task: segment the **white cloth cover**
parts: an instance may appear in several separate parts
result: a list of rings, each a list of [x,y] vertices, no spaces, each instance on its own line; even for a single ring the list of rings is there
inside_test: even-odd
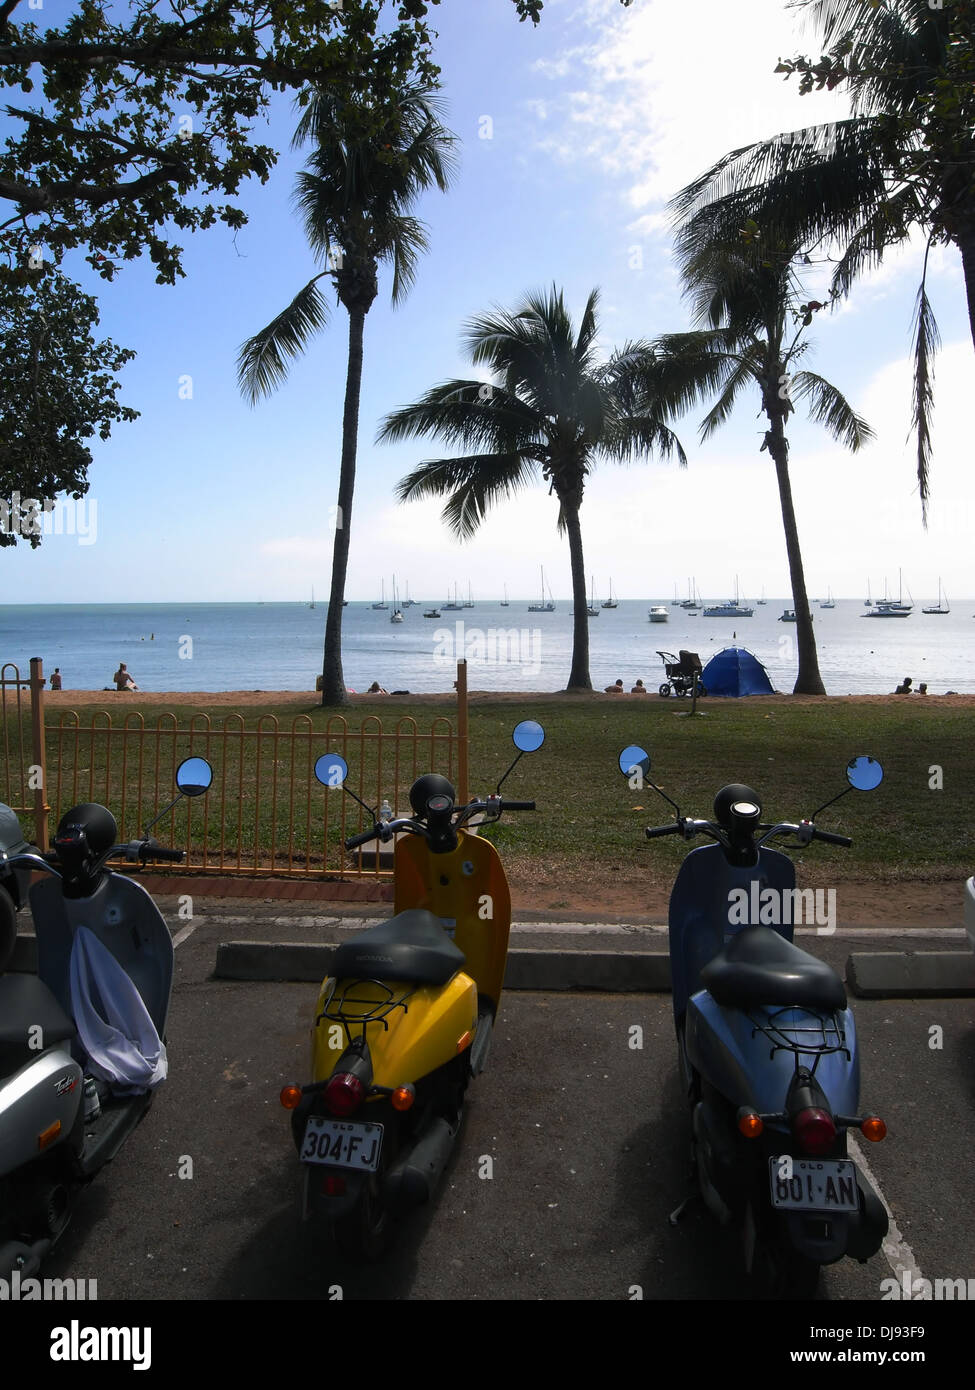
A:
[[[112,954],[87,927],[78,926],[75,932],[70,961],[70,979],[73,1013],[79,1036],[88,1056],[87,1072],[110,1083],[112,1093],[119,1095],[143,1094],[165,1080],[168,1068],[167,1053],[136,986]]]

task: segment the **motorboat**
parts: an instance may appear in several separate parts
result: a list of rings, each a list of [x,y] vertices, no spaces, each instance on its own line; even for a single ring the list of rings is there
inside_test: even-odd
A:
[[[741,604],[738,589],[738,582],[736,577],[734,601],[708,607],[703,610],[703,615],[707,617],[722,617],[742,618],[753,616],[753,609]]]
[[[665,606],[655,606],[650,608],[648,616],[651,623],[663,623],[669,621],[669,615]]]

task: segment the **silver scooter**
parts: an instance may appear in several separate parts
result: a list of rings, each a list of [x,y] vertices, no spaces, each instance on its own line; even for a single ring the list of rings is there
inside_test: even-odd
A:
[[[178,795],[146,829],[142,838],[118,845],[116,820],[106,808],[89,802],[72,808],[60,820],[52,850],[43,854],[28,846],[9,807],[0,807],[0,1277],[32,1274],[67,1226],[79,1191],[113,1158],[150,1107],[153,1089],[124,1094],[125,1088],[88,1073],[91,1060],[80,1039],[71,986],[71,958],[76,930],[85,926],[133,983],[163,1043],[174,972],[171,933],[149,893],[137,882],[108,868],[111,859],[142,865],[149,860],[181,862],[184,851],[165,848],[151,838],[148,831],[184,797],[204,794],[213,774],[204,758],[189,758],[177,770]],[[9,970],[16,943],[16,910],[22,903],[25,876],[36,871],[45,875],[28,890],[37,943],[37,974]]]

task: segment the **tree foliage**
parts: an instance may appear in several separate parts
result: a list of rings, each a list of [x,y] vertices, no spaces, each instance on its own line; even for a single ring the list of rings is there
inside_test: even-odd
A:
[[[4,503],[4,524],[0,529],[0,547],[26,538],[35,549],[42,539],[40,530],[9,520],[15,497],[23,508],[29,500],[51,504],[61,492],[79,499],[88,489],[87,471],[93,457],[85,442],[95,436],[107,441],[114,423],[136,419],[138,412],[117,402],[119,383],[115,375],[136,354],[108,340],[96,341],[92,331],[99,322],[96,302],[59,273],[41,265],[25,274],[19,286],[8,282],[0,293],[0,378],[3,382],[0,421],[0,497]]]

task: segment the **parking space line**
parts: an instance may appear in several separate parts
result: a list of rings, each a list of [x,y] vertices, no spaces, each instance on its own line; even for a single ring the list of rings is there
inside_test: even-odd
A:
[[[861,1148],[852,1135],[848,1134],[848,1147],[852,1151],[851,1155],[861,1168],[883,1203],[889,1219],[889,1230],[884,1240],[882,1249],[889,1266],[896,1277],[899,1288],[912,1287],[914,1281],[919,1280],[922,1276],[913,1251],[901,1234],[879,1182],[870,1167]],[[903,1279],[906,1272],[908,1280]]]

